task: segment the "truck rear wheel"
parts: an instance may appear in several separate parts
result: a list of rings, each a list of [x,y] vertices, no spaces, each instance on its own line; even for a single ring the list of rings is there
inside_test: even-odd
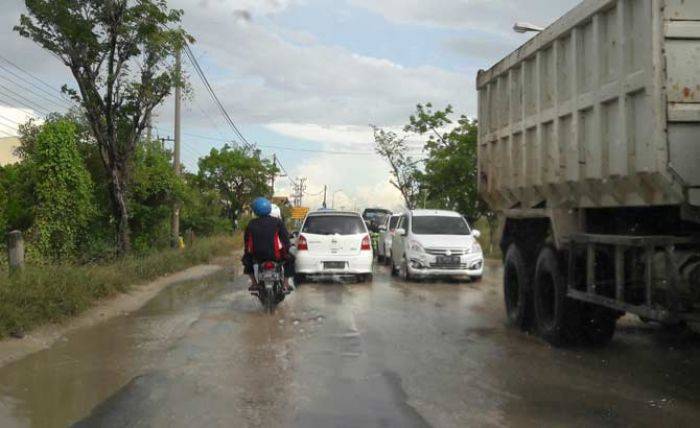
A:
[[[507,251],[504,263],[504,297],[507,316],[509,324],[522,330],[526,330],[531,325],[532,319],[531,278],[530,270],[526,264],[519,248],[515,244],[511,244]]]
[[[556,252],[552,247],[546,246],[540,252],[536,265],[534,283],[534,311],[538,331],[542,338],[554,346],[562,346],[571,342],[580,332],[580,319],[577,302],[567,297],[567,288],[565,276],[560,266],[559,259]]]

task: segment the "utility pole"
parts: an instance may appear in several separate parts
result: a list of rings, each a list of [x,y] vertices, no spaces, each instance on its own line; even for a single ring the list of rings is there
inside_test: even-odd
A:
[[[149,113],[147,117],[146,136],[147,141],[151,142],[152,136],[152,113]]]
[[[324,209],[327,208],[327,185],[324,185],[324,190],[323,207]]]
[[[181,173],[181,101],[182,95],[181,72],[181,48],[176,51],[176,66],[177,85],[175,89],[175,115],[174,122],[175,126],[174,135],[173,168],[176,175],[179,176]],[[180,230],[180,204],[176,202],[173,207],[172,222],[171,228],[172,236],[172,244],[176,249],[179,245]]]
[[[275,194],[275,181],[276,175],[277,159],[276,154],[273,154],[273,169],[271,181],[272,195],[273,198]]]
[[[306,188],[305,182],[308,179],[304,178],[300,178],[299,181],[293,184],[293,189],[294,191],[293,196],[294,206],[298,207],[302,206],[303,200],[303,195]]]

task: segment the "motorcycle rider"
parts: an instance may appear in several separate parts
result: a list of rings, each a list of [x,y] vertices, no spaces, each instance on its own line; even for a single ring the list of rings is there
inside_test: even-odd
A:
[[[273,206],[267,198],[259,197],[253,201],[252,206],[253,211],[257,218],[251,220],[245,231],[244,238],[245,249],[242,261],[244,265],[244,272],[250,276],[252,283],[248,290],[255,291],[259,288],[254,271],[254,265],[269,261],[284,262],[284,279],[283,290],[288,294],[293,288],[290,284],[289,280],[294,274],[292,261],[293,257],[290,252],[291,244],[288,231],[280,218],[272,216]]]

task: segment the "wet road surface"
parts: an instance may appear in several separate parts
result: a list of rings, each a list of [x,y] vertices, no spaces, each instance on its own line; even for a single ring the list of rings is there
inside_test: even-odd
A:
[[[247,279],[222,274],[203,281],[179,284],[164,291],[141,310],[67,336],[55,346],[0,369],[0,426],[159,427],[221,426],[230,427],[412,427],[519,426],[696,426],[700,417],[700,341],[694,336],[669,334],[625,317],[612,344],[604,349],[553,349],[534,337],[506,328],[503,310],[499,267],[491,267],[482,283],[438,282],[405,283],[390,277],[387,268],[377,266],[373,284],[304,284],[272,314],[266,314],[246,291]]]

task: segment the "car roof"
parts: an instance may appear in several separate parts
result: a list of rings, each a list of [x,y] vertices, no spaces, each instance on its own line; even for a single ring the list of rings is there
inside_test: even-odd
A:
[[[360,217],[360,214],[356,213],[357,212],[343,211],[317,211],[313,212],[309,212],[308,217],[327,216],[349,216]]]
[[[432,216],[453,217],[462,217],[461,214],[454,211],[442,210],[432,210],[420,209],[411,211],[411,215],[415,217],[424,216]]]

